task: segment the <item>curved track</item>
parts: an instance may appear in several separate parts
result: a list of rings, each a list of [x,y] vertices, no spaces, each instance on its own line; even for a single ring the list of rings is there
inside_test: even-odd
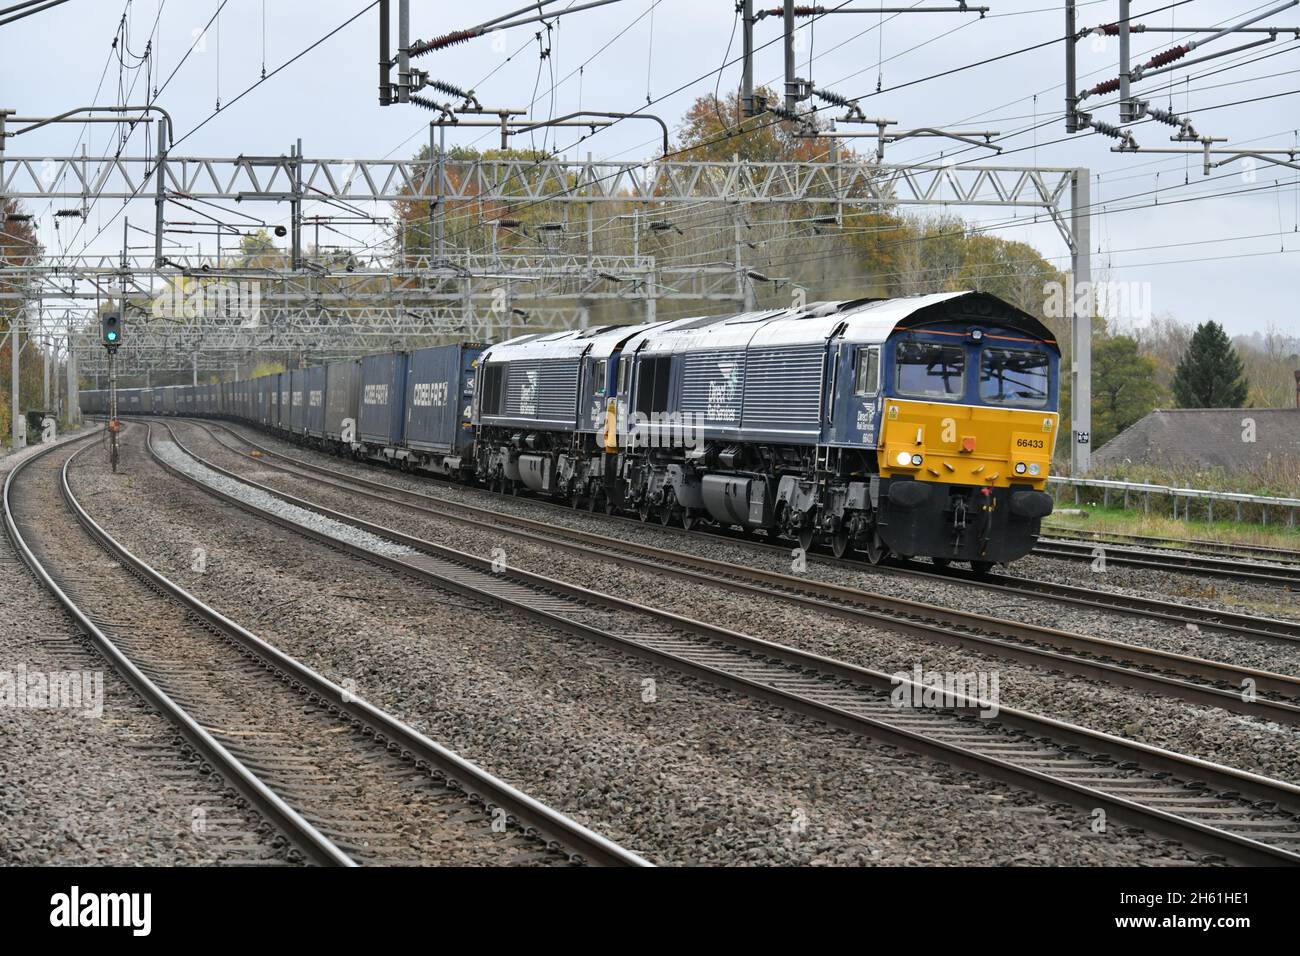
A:
[[[490,602],[544,624],[863,735],[1092,811],[1100,809],[1113,819],[1149,829],[1242,862],[1300,864],[1300,787],[1026,712],[1003,708],[988,717],[989,703],[957,695],[948,706],[898,706],[897,701],[921,689],[908,680],[812,654],[500,564],[379,525],[261,485],[197,458],[177,441],[177,449],[190,460],[185,466],[168,465],[219,499],[327,545],[447,590]],[[310,527],[218,489],[194,470],[195,464],[213,474],[414,550],[414,555],[386,556]]]
[[[194,749],[309,861],[325,864],[454,862],[458,863],[642,865],[641,859],[488,774],[257,638],[131,554],[88,514],[74,494],[68,471],[88,446],[59,445],[24,461],[10,475],[4,487],[5,524],[23,558],[126,680],[174,723]]]
[[[1300,622],[1195,605],[1020,576],[1004,571],[983,574],[956,567],[941,568],[914,561],[895,561],[876,566],[861,558],[847,557],[840,559],[814,552],[807,555],[807,560],[830,566],[911,577],[921,580],[969,583],[987,591],[1034,597],[1050,598],[1055,602],[1091,609],[1169,621],[1182,626],[1189,624],[1214,628],[1260,640],[1288,643],[1300,642]],[[683,537],[700,536],[720,538],[754,550],[777,553],[788,559],[791,544],[777,544],[726,529],[700,527],[690,530],[674,526],[662,526],[661,530]],[[267,457],[288,458],[222,423],[221,428]],[[528,498],[540,508],[569,513],[571,507],[539,498]],[[615,514],[607,516],[610,520],[633,526],[641,524],[638,519]]]
[[[663,576],[673,576],[840,616],[866,624],[986,652],[1018,661],[1292,725],[1300,725],[1300,678],[957,610],[646,545],[499,512],[443,497],[426,495],[262,449],[256,458],[222,441],[205,423],[197,424],[220,444],[258,464],[358,496],[373,498],[397,508],[466,526],[503,532],[522,540]],[[1241,690],[1246,680],[1256,693],[1245,699]]]

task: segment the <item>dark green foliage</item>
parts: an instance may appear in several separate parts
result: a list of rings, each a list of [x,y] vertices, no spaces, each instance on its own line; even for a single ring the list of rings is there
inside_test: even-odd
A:
[[[1249,387],[1244,372],[1244,365],[1222,327],[1212,320],[1197,327],[1175,371],[1172,388],[1176,406],[1184,408],[1238,408],[1245,404]]]

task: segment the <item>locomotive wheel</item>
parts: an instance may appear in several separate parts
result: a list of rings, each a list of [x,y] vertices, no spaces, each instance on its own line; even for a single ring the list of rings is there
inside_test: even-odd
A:
[[[864,551],[869,562],[873,565],[880,565],[889,556],[889,549],[881,539],[878,534],[873,533]]]
[[[651,507],[648,499],[643,498],[637,509],[637,513],[640,521],[644,522],[648,522],[651,512]]]
[[[588,500],[588,509],[590,513],[597,513],[600,509],[600,500],[602,496],[597,492],[593,491]]]
[[[976,561],[974,560],[970,562],[971,570],[978,574],[986,574],[990,572],[994,566],[995,562],[991,561]]]
[[[582,501],[582,496],[579,490],[575,488],[570,494],[569,499],[570,507],[575,510],[580,508]]]
[[[682,509],[681,521],[682,527],[686,530],[692,530],[698,522],[698,518],[691,509]]]
[[[659,509],[659,516],[661,524],[666,527],[670,526],[673,522],[676,505],[676,500],[675,495],[670,489],[665,495],[664,500]]]
[[[800,547],[804,552],[808,552],[811,548],[813,544],[815,536],[815,529],[812,525],[808,524],[797,529],[797,539]]]
[[[850,536],[847,530],[841,527],[832,534],[831,541],[832,552],[835,558],[839,559],[844,557],[850,549]]]
[[[951,563],[949,558],[943,557],[932,557],[931,560],[934,566],[939,569],[947,569]]]

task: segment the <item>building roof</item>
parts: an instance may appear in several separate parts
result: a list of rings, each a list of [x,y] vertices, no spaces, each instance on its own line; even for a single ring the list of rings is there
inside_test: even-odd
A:
[[[1097,450],[1092,457],[1093,468],[1125,463],[1156,465],[1183,463],[1234,470],[1283,458],[1300,458],[1300,409],[1290,408],[1270,409],[1187,409],[1155,410]]]

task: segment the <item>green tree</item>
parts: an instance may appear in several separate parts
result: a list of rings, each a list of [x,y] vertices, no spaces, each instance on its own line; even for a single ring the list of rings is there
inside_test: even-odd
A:
[[[1141,354],[1136,340],[1126,335],[1094,337],[1092,357],[1093,369],[1092,433],[1094,445],[1100,446],[1135,423],[1155,408],[1160,400],[1161,392],[1155,377],[1156,364],[1152,359]]]
[[[1175,371],[1172,387],[1174,398],[1180,408],[1238,408],[1243,406],[1248,394],[1249,384],[1245,376],[1243,363],[1222,327],[1212,320],[1197,327]]]

